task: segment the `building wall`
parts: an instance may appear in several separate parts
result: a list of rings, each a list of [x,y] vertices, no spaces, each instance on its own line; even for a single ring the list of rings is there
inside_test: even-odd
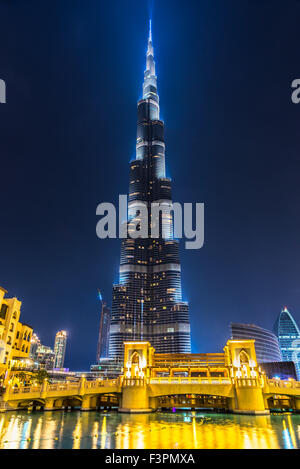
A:
[[[269,379],[278,378],[282,379],[283,380],[293,379],[297,380],[297,375],[294,362],[287,362],[283,361],[281,362],[276,362],[260,363],[261,368]]]
[[[0,287],[0,363],[9,366],[12,359],[27,358],[29,355],[31,338],[34,330],[29,326],[20,322],[21,306],[21,302],[15,298],[5,298],[6,291]]]
[[[241,340],[254,339],[257,358],[258,363],[267,362],[278,362],[282,361],[282,357],[278,340],[276,336],[270,331],[253,324],[232,323],[230,324],[231,336],[232,340]]]
[[[55,358],[55,354],[52,348],[41,344],[39,344],[36,351],[35,358],[34,356],[35,361],[39,363],[40,367],[45,369],[48,370],[53,370],[54,366]]]

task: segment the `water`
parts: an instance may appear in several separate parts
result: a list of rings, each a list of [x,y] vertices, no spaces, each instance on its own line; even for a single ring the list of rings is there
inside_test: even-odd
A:
[[[4,413],[0,414],[0,449],[24,449],[28,448],[55,449],[67,448],[82,449],[91,448],[116,449],[189,449],[204,448],[209,449],[234,448],[249,449],[254,448],[267,449],[284,448],[289,449],[300,448],[300,415],[281,414],[266,416],[253,416],[196,412],[159,413],[134,415],[120,414],[114,411],[108,412],[86,412],[74,411],[32,412],[23,411]]]

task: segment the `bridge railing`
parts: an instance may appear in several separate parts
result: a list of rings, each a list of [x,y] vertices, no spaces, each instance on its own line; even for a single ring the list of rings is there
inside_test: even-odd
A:
[[[203,384],[212,385],[231,385],[232,383],[231,378],[221,377],[209,377],[205,378],[199,377],[200,378],[194,377],[158,377],[149,379],[149,384],[186,384],[205,385]]]
[[[32,386],[14,387],[9,390],[11,394],[18,394],[20,393],[25,394],[29,393],[40,392],[41,390],[41,385],[32,385]]]
[[[84,387],[87,389],[92,389],[96,388],[109,386],[110,387],[117,386],[118,384],[118,380],[116,379],[112,379],[108,380],[104,380],[90,381],[86,381]]]
[[[112,380],[104,380],[88,381],[82,380],[75,382],[49,383],[45,382],[41,385],[34,384],[34,385],[18,387],[7,387],[5,391],[6,396],[10,394],[16,395],[17,394],[22,394],[22,395],[34,393],[45,393],[66,392],[70,391],[70,394],[79,393],[83,390],[94,389],[98,389],[104,387],[109,387],[118,386],[119,380],[114,379]]]
[[[78,389],[80,386],[80,382],[73,382],[69,383],[58,383],[48,384],[47,387],[47,391],[58,391],[71,390]]]
[[[284,388],[295,389],[300,388],[300,383],[299,381],[291,380],[282,380],[272,379],[268,379],[268,383],[270,387],[280,388]]]

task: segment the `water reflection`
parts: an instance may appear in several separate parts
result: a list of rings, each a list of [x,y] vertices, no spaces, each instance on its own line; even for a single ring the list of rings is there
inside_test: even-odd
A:
[[[225,415],[194,412],[163,413],[131,415],[114,412],[64,412],[58,411],[29,413],[25,412],[0,414],[0,448],[10,449],[23,448],[43,449],[60,448],[72,448],[77,449],[92,448],[107,449],[111,448],[124,449],[142,448],[155,449],[190,449],[211,448],[215,449],[230,448],[258,449],[269,448],[284,448],[289,449],[300,448],[300,415],[293,415],[285,414],[266,416]]]

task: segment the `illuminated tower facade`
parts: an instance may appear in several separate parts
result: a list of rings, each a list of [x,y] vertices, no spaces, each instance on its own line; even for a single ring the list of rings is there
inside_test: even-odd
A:
[[[294,362],[299,381],[300,379],[300,334],[299,329],[293,317],[286,307],[281,311],[275,325],[275,332],[278,338],[281,350],[282,356],[284,361],[292,361]]]
[[[99,290],[99,297],[101,310],[101,314],[99,332],[97,347],[97,351],[96,362],[98,364],[101,358],[108,358],[109,354],[109,343],[110,321],[110,316],[111,314],[110,309],[102,299],[102,296]]]
[[[57,332],[55,339],[54,350],[55,355],[54,362],[54,368],[63,368],[64,364],[65,355],[67,339],[67,332],[63,330]]]
[[[166,177],[165,158],[164,123],[160,118],[159,95],[158,97],[151,27],[150,21],[148,44],[143,86],[143,97],[137,104],[137,126],[136,157],[130,164],[130,178],[128,204],[128,217],[127,228],[129,234],[139,214],[139,208],[142,204],[148,208],[148,237],[132,239],[130,236],[122,240],[119,283],[113,286],[113,293],[109,353],[110,358],[123,356],[123,341],[149,341],[158,353],[189,353],[191,349],[188,303],[182,301],[181,280],[181,271],[178,240],[173,238],[173,215],[167,210],[161,212],[159,220],[159,236],[151,238],[151,224],[156,223],[151,216],[151,204],[158,202],[168,208],[172,203],[170,178]]]

